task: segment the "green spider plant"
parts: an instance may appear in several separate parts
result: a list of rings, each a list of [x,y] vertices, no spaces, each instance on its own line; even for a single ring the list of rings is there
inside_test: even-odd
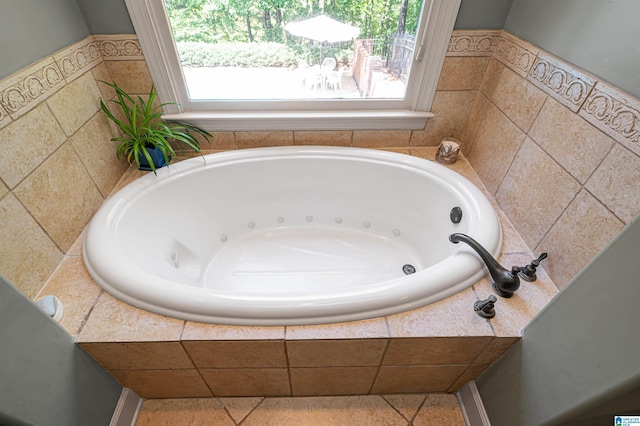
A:
[[[157,106],[153,106],[154,101],[158,96],[153,84],[146,101],[138,95],[136,100],[116,84],[102,81],[116,91],[116,99],[110,100],[121,111],[123,119],[118,118],[101,99],[100,104],[105,115],[118,126],[123,136],[110,139],[119,143],[116,153],[118,159],[124,154],[130,164],[134,161],[140,168],[140,160],[143,156],[149,163],[151,170],[155,172],[157,167],[147,149],[157,148],[162,154],[167,165],[171,156],[176,154],[169,140],[174,140],[185,144],[196,152],[200,152],[200,145],[193,133],[201,134],[208,142],[211,134],[205,130],[186,123],[176,122],[165,122],[162,118],[162,106],[174,103],[165,103]]]

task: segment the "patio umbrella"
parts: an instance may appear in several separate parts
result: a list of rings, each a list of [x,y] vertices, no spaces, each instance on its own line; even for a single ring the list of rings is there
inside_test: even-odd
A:
[[[322,43],[324,42],[333,43],[351,40],[358,36],[360,32],[359,28],[333,19],[325,15],[320,15],[311,18],[286,24],[284,28],[286,31],[295,36],[306,38]]]

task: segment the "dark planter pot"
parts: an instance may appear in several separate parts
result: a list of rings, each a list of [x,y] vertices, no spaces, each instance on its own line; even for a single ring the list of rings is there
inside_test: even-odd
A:
[[[161,150],[155,147],[151,148],[146,148],[152,159],[156,169],[164,167],[167,165]],[[152,169],[145,155],[139,155],[139,170],[151,171]],[[168,159],[171,160],[171,158],[169,155]]]

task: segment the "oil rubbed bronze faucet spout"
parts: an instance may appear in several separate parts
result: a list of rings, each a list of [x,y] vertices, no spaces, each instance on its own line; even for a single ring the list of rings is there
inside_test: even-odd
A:
[[[514,292],[520,287],[520,281],[518,274],[520,267],[514,265],[510,271],[501,266],[482,245],[472,238],[465,234],[459,233],[454,233],[449,236],[449,240],[454,243],[463,242],[467,244],[479,255],[486,265],[494,282],[492,286],[495,292],[500,296],[506,298],[512,297]]]

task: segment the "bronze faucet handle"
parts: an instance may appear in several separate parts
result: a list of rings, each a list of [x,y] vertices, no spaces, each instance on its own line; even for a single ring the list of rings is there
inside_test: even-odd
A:
[[[529,282],[532,282],[537,280],[536,268],[539,266],[540,262],[548,257],[548,253],[543,253],[536,259],[535,259],[529,264],[521,268],[518,274],[520,277],[522,279]]]

